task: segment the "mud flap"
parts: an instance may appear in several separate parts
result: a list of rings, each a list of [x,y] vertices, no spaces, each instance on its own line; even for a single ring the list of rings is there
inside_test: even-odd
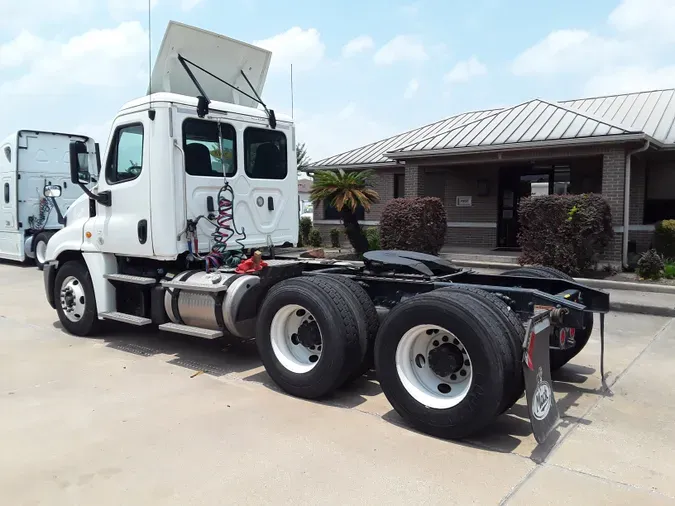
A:
[[[524,344],[523,367],[528,408],[531,424],[536,441],[542,444],[559,421],[559,414],[554,395],[550,371],[549,340],[552,329],[549,311],[541,311],[531,318],[527,324]]]

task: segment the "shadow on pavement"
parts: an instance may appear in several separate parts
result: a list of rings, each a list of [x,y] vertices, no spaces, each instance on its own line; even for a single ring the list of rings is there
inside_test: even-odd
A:
[[[237,379],[257,383],[276,392],[286,395],[273,381],[263,368],[253,339],[243,341],[235,338],[223,338],[208,340],[155,330],[141,331],[113,322],[108,322],[105,336],[88,338],[94,340],[102,340],[110,348],[145,357],[164,355],[165,362],[198,373],[205,373],[217,377],[236,375]],[[510,453],[517,449],[526,439],[533,439],[524,395],[518,402],[492,424],[470,438],[453,443],[501,453]],[[564,429],[576,423],[589,424],[589,421],[567,413],[579,404],[579,399],[585,395],[602,395],[595,389],[583,388],[589,377],[595,373],[595,369],[573,364],[569,364],[553,374],[555,396],[561,417],[559,429]],[[308,401],[340,408],[351,409],[359,407],[361,411],[369,412],[368,400],[384,395],[377,380],[375,371],[371,370],[367,374],[336,391],[333,395],[320,401]],[[536,461],[543,461],[560,437],[559,432],[552,434],[544,445],[535,446],[530,458]],[[407,424],[392,408],[381,416],[383,420],[411,431],[418,432]],[[62,329],[58,321],[53,324],[55,328]]]

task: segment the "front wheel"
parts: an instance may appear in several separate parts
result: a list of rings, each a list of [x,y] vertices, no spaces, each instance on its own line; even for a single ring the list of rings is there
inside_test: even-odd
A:
[[[98,330],[100,323],[98,316],[94,292],[90,274],[83,262],[69,261],[59,269],[56,276],[54,288],[55,292],[54,297],[57,313],[62,326],[65,330],[74,335],[83,336],[94,334]]]
[[[46,260],[46,256],[47,244],[49,240],[49,234],[42,232],[37,235],[33,240],[34,242],[35,264],[39,270],[43,270]]]

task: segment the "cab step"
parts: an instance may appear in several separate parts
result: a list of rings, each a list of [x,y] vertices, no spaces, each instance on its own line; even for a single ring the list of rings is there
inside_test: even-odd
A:
[[[111,320],[129,324],[137,326],[143,326],[148,325],[152,323],[151,319],[135,315],[118,312],[106,312],[98,314],[100,317],[107,320]]]
[[[103,277],[110,281],[115,281],[133,284],[144,285],[156,285],[157,283],[156,279],[148,277],[139,276],[124,274],[107,274]]]
[[[165,323],[158,326],[160,330],[203,338],[208,339],[215,339],[223,336],[222,331],[209,329],[205,329],[197,327],[173,323]]]

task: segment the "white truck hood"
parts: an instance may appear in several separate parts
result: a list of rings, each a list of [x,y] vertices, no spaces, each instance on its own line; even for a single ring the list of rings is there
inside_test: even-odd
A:
[[[241,73],[243,71],[258,95],[261,97],[272,55],[270,51],[208,31],[176,22],[169,21],[153,70],[148,93],[167,92],[190,96],[198,96],[199,92],[177,58],[179,54],[251,96],[255,96]],[[193,66],[187,64],[211,101],[218,101],[256,108],[257,103]]]

